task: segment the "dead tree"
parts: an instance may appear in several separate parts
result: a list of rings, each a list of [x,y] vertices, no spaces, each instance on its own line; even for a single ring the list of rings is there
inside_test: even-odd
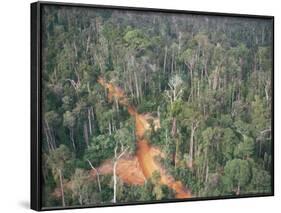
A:
[[[117,186],[117,179],[116,170],[118,162],[118,161],[126,152],[128,148],[127,146],[124,150],[124,147],[122,143],[120,143],[121,145],[121,151],[118,155],[118,152],[117,154],[119,146],[117,145],[119,144],[117,141],[114,152],[115,154],[114,158],[113,171],[113,182],[114,186],[113,184],[114,193],[112,202],[115,203],[116,203]]]

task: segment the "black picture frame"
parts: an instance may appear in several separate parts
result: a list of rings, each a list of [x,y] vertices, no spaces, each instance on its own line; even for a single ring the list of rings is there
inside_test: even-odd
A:
[[[274,196],[274,16],[256,15],[242,14],[209,12],[166,9],[147,8],[135,7],[112,6],[106,5],[97,5],[74,3],[46,2],[39,2],[31,3],[31,94],[31,163],[31,180],[30,184],[31,188],[31,209],[39,211],[46,210],[71,209],[115,206],[134,205],[160,203],[195,201],[212,200],[236,198],[244,198],[257,197]],[[59,6],[72,7],[91,8],[96,9],[96,8],[128,11],[151,12],[156,12],[178,14],[185,14],[204,15],[220,17],[237,17],[257,19],[270,20],[272,24],[272,73],[271,77],[272,101],[272,117],[271,121],[272,137],[272,166],[271,170],[272,174],[271,179],[271,185],[272,189],[270,193],[259,194],[255,195],[251,194],[247,195],[210,197],[168,200],[127,203],[106,204],[100,205],[88,205],[80,206],[60,207],[42,208],[42,181],[41,172],[42,170],[41,165],[42,161],[41,150],[42,126],[42,72],[41,74],[42,66],[42,33],[41,29],[42,23],[42,8],[45,6]]]

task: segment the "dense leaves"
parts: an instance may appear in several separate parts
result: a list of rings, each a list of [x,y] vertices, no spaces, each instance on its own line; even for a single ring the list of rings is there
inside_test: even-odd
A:
[[[106,160],[113,161],[117,159],[116,154],[126,148],[128,153],[134,155],[136,150],[134,121],[125,108],[113,97],[108,97],[108,91],[97,82],[100,75],[124,91],[130,104],[135,105],[139,113],[151,113],[150,116],[159,118],[161,128],[156,129],[152,120],[152,130],[145,135],[149,142],[160,149],[164,156],[159,162],[176,180],[180,180],[186,188],[190,189],[193,197],[271,193],[272,145],[271,122],[272,84],[271,80],[272,64],[272,26],[270,21],[258,19],[236,18],[185,15],[157,14],[110,10],[46,6],[43,12],[42,42],[43,54],[42,76],[43,80],[43,192],[43,206],[58,206],[96,204],[113,202],[113,174],[106,175],[90,174]],[[128,185],[117,177],[116,202],[148,201],[174,198],[174,192],[160,183],[160,175],[156,173],[142,185]]]

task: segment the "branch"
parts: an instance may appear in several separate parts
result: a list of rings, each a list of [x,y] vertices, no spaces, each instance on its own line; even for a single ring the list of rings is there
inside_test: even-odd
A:
[[[98,183],[99,190],[101,193],[101,186],[99,178],[99,172],[98,171],[92,164],[89,160],[90,159],[86,159],[88,162],[91,168],[97,173]]]
[[[266,129],[260,132],[260,134],[263,134],[271,131],[271,128],[267,128],[269,129]]]
[[[86,159],[88,162],[91,168],[93,169],[98,173],[97,169],[95,168],[89,160],[90,159]]]
[[[172,96],[170,95],[168,90],[166,90],[165,93],[168,98],[169,98],[171,103],[173,102]]]
[[[74,80],[70,79],[66,79],[65,81],[69,81],[74,88],[76,92],[76,90],[77,90],[79,86],[78,83],[77,84]]]
[[[127,146],[124,150],[117,158],[118,161],[126,152],[129,147]]]
[[[175,99],[176,101],[181,94],[182,94],[183,90],[181,88],[180,91],[178,91],[175,97]]]
[[[171,90],[174,90],[174,85],[173,85],[170,83],[168,83],[168,87],[169,86]]]

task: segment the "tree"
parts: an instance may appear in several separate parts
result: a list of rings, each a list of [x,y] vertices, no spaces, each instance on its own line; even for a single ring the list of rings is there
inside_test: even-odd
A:
[[[90,161],[90,160],[87,159],[88,162],[91,168],[96,172],[97,176],[98,185],[99,191],[99,192],[103,191],[101,189],[100,176],[99,171],[94,167]]]
[[[225,188],[227,192],[231,192],[229,193],[235,192],[236,195],[240,195],[241,191],[242,190],[249,184],[251,176],[251,169],[248,160],[234,159],[232,160],[227,162],[224,168],[223,183]]]
[[[64,126],[65,126],[69,129],[70,139],[72,143],[73,149],[76,150],[76,147],[74,139],[74,131],[73,129],[75,125],[76,119],[73,113],[69,111],[66,111],[63,116],[63,122]]]
[[[234,152],[235,156],[244,159],[250,158],[253,154],[254,150],[254,140],[251,138],[245,135],[243,135],[243,141],[239,143]]]
[[[63,174],[67,164],[71,163],[73,159],[73,157],[69,149],[64,145],[60,145],[58,148],[51,152],[50,153],[49,157],[48,155],[47,163],[51,169],[52,171],[52,173],[56,181],[59,182],[60,188],[61,189],[62,205],[64,207],[66,206],[64,188],[64,179]]]
[[[134,134],[133,130],[129,129],[131,128],[126,126],[125,127],[118,129],[115,133],[113,137],[116,142],[122,143],[123,146],[128,147],[129,150],[130,148],[130,152],[134,153],[135,149],[135,141]]]
[[[87,173],[81,169],[76,169],[72,177],[71,178],[71,187],[73,194],[73,196],[78,197],[79,204],[82,205],[84,204],[87,196],[87,187],[88,178],[89,178]]]
[[[117,180],[116,168],[117,168],[118,161],[126,152],[128,148],[129,147],[124,148],[123,144],[121,142],[117,142],[115,146],[114,153],[115,153],[114,157],[113,170],[113,178],[114,182],[113,183],[113,187],[114,191],[113,198],[112,202],[115,203],[116,203]],[[119,144],[121,144],[121,148],[119,148]],[[120,149],[120,151],[117,150]],[[119,152],[121,153],[118,153]]]
[[[191,84],[192,86],[193,74],[193,73],[195,66],[197,58],[197,51],[193,49],[189,48],[185,50],[182,54],[182,56],[181,56],[184,61],[185,65],[188,67],[190,74]]]
[[[149,39],[147,37],[141,30],[137,29],[134,29],[127,32],[124,37],[125,42],[132,48],[138,51],[140,51],[148,47],[149,45]]]
[[[271,128],[270,119],[268,119],[269,116],[264,103],[259,96],[255,96],[255,100],[251,103],[252,113],[252,120],[254,136],[256,137],[256,141],[255,141],[258,148],[259,155],[262,156],[262,147],[267,144],[265,143],[267,142],[266,138],[271,138]]]
[[[261,168],[257,165],[257,164],[253,166],[252,171],[252,177],[251,182],[249,186],[250,189],[249,190],[253,193],[267,193],[271,192],[271,178],[269,172]]]
[[[165,185],[161,184],[161,177],[159,172],[155,171],[156,172],[153,172],[152,176],[149,181],[151,181],[152,185],[153,185],[151,190],[153,191],[151,192],[154,198],[154,199],[159,200],[170,198],[172,194],[172,191]]]
[[[197,128],[198,128],[201,121],[202,117],[199,111],[198,112],[192,104],[187,104],[187,103],[183,105],[182,114],[181,112],[182,122],[183,126],[184,126],[190,131],[189,148],[189,152],[187,164],[189,168],[192,168],[193,166],[193,160],[194,146],[194,142],[195,132]]]
[[[90,147],[85,151],[84,158],[87,162],[88,159],[92,164],[97,166],[101,164],[100,163],[109,158],[113,157],[114,155],[115,142],[112,136],[108,135],[100,135],[96,137],[92,137]]]
[[[56,142],[54,132],[55,132],[54,129],[59,123],[59,115],[54,111],[48,111],[50,112],[46,112],[44,116],[44,123],[43,128],[44,126],[44,132],[46,136],[46,139],[49,152],[50,151],[55,149],[57,145],[56,146]]]
[[[165,91],[165,95],[167,99],[168,99],[170,103],[169,110],[171,114],[172,118],[172,124],[171,133],[172,137],[176,142],[175,162],[175,167],[177,166],[178,158],[178,152],[179,142],[177,126],[177,117],[181,109],[181,106],[182,102],[181,102],[183,94],[184,89],[183,82],[180,76],[178,75],[174,75],[169,81],[168,86],[169,88],[170,89]]]
[[[69,11],[63,8],[44,7],[42,27],[42,96],[44,100],[42,104],[42,142],[43,207],[53,207],[63,205],[84,205],[111,202],[130,202],[160,199],[173,199],[176,195],[171,188],[161,184],[161,177],[156,173],[141,186],[137,177],[130,184],[118,177],[120,159],[125,156],[129,159],[128,163],[137,156],[140,141],[136,134],[136,117],[145,119],[151,131],[146,131],[144,138],[151,149],[144,155],[153,155],[158,149],[162,156],[154,160],[161,162],[161,172],[167,172],[191,191],[193,197],[214,196],[222,196],[232,194],[269,193],[271,189],[272,163],[272,70],[272,24],[270,20],[241,20],[234,18],[214,19],[207,16],[203,18],[192,16],[162,16],[150,14],[146,16],[135,13],[120,13],[108,10],[91,11],[78,8]],[[113,174],[104,175],[105,164]]]
[[[239,140],[235,134],[235,132],[230,128],[224,128],[223,131],[223,135],[221,140],[222,142],[222,147],[221,151],[224,157],[224,162],[225,162],[234,158],[234,154],[235,150],[236,147],[239,142]]]
[[[175,75],[170,79],[168,85],[169,89],[168,91],[167,89],[165,94],[168,99],[169,100],[171,105],[175,102],[181,99],[182,95],[183,95],[183,91],[184,87],[183,86],[183,82],[180,76],[179,75]]]

